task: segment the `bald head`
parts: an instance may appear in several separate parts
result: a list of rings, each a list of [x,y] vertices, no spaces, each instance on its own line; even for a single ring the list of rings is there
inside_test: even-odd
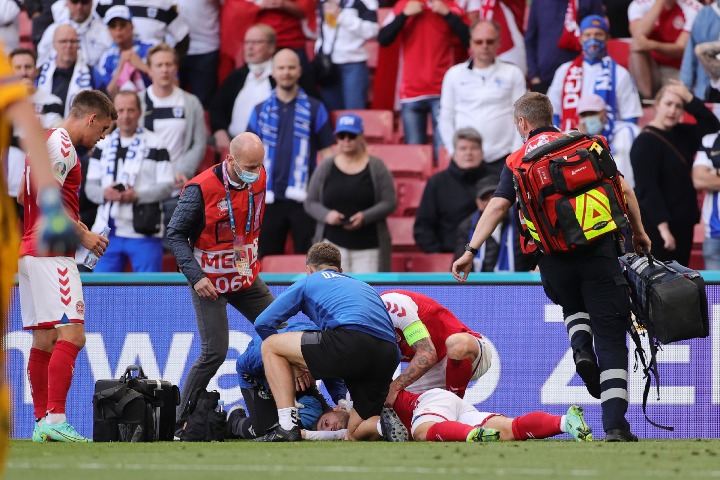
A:
[[[232,139],[229,150],[230,156],[234,161],[234,168],[228,170],[234,181],[245,181],[240,178],[242,171],[258,174],[264,162],[265,150],[261,140],[254,133],[246,132],[238,135]]]
[[[297,54],[293,51],[289,49],[282,49],[277,52],[273,58],[273,66],[272,75],[277,84],[278,94],[283,91],[290,96],[296,94],[298,84],[302,71],[300,64],[300,60]]]
[[[75,29],[70,25],[65,24],[57,27],[53,36],[53,47],[57,53],[56,62],[59,68],[68,68],[74,65],[77,59],[78,55],[79,42],[78,35]]]

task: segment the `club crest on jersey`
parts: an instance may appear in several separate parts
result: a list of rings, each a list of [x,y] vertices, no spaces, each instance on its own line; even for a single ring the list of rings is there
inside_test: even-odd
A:
[[[76,311],[78,314],[79,315],[84,315],[85,311],[85,305],[83,301],[81,300],[76,303]]]
[[[183,118],[184,114],[184,108],[182,107],[174,107],[172,111],[173,111],[173,116],[176,118]]]
[[[66,164],[62,162],[56,162],[53,166],[53,170],[56,175],[63,176],[66,174],[67,168]]]
[[[228,207],[227,200],[228,199],[224,198],[219,201],[218,200],[217,207],[220,212],[221,212],[221,217],[223,213],[228,211]]]
[[[158,11],[157,8],[154,8],[150,7],[152,8],[147,8],[147,14],[148,18],[155,19],[157,16]]]

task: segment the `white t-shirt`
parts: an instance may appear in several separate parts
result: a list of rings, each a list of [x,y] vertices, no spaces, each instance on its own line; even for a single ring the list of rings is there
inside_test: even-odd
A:
[[[181,18],[189,25],[190,35],[190,43],[188,55],[199,55],[217,51],[220,45],[220,31],[219,26],[220,4],[219,0],[177,0],[178,12]]]
[[[188,25],[178,14],[173,0],[99,0],[96,7],[98,15],[103,16],[111,6],[119,4],[128,6],[131,11],[135,35],[143,42],[155,44],[165,42],[173,46],[189,34],[190,30]]]
[[[152,85],[146,91],[144,110],[144,127],[161,137],[166,145],[172,164],[176,163],[183,153],[186,134],[193,134],[187,131],[186,113],[183,91],[176,86],[169,97],[159,98],[155,96]],[[146,102],[148,97],[151,102]]]
[[[248,122],[251,114],[257,104],[261,103],[268,99],[271,93],[272,89],[269,79],[272,69],[272,62],[268,61],[263,65],[259,78],[251,71],[248,75],[242,88],[235,100],[232,113],[231,122],[228,128],[229,138],[233,138],[237,135],[246,131]]]
[[[691,31],[692,25],[699,11],[703,5],[695,0],[676,0],[683,13],[684,19],[672,19],[672,25],[673,29],[687,32]],[[657,0],[633,0],[628,7],[628,17],[629,23],[643,18],[651,9]]]

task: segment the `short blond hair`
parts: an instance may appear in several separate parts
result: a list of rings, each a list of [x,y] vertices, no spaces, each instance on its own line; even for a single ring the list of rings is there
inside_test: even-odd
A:
[[[306,265],[316,270],[320,270],[323,267],[341,268],[341,254],[338,248],[334,245],[328,242],[320,242],[313,245],[308,251],[306,261]]]
[[[152,57],[159,52],[165,52],[172,53],[175,65],[179,67],[179,55],[177,51],[173,47],[166,43],[160,43],[150,48],[147,53],[146,60],[148,66],[151,66]]]

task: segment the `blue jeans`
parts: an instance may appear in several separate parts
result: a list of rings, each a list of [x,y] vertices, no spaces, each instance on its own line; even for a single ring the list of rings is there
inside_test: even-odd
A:
[[[405,140],[406,144],[427,144],[427,116],[430,115],[432,123],[434,150],[434,158],[437,159],[439,149],[442,143],[437,127],[437,121],[439,113],[440,103],[440,96],[401,103],[401,111]]]
[[[114,236],[112,229],[109,238],[110,242],[104,256],[100,258],[94,271],[97,272],[124,272],[127,261],[130,261],[134,272],[158,272],[162,271],[162,257],[163,253],[162,244],[162,239],[153,237],[137,238],[131,238]]]
[[[705,270],[720,270],[720,238],[705,238],[703,242],[703,255],[705,266]]]
[[[339,80],[334,85],[323,86],[320,93],[323,100],[329,110],[356,109],[363,109],[367,108],[367,95],[369,84],[369,71],[366,62],[356,62],[358,63],[336,64]]]
[[[198,97],[204,107],[207,108],[210,100],[217,88],[217,73],[219,61],[219,51],[215,51],[205,54],[185,56],[181,61],[179,71],[180,83],[182,88],[191,92]]]

